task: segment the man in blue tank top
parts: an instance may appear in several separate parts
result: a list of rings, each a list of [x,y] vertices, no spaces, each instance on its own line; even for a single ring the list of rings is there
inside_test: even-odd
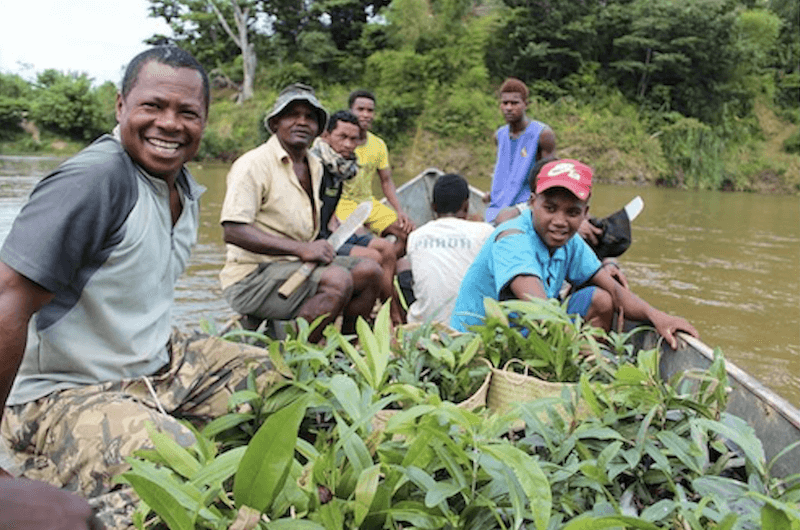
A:
[[[486,213],[486,221],[491,222],[502,208],[526,202],[530,195],[529,175],[531,168],[536,161],[553,158],[555,153],[555,135],[550,127],[538,121],[529,119],[526,115],[529,93],[525,84],[517,78],[508,78],[500,88],[500,105],[506,124],[498,129],[495,134],[495,139],[498,149],[490,194],[485,199],[489,204]]]

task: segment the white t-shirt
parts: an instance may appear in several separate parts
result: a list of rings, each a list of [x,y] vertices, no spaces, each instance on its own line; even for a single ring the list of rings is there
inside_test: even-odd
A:
[[[487,223],[471,221],[453,217],[446,217],[429,222],[410,233],[407,245],[407,256],[410,260],[414,282],[413,288],[416,300],[409,308],[407,316],[408,322],[424,322],[429,318],[447,325],[449,321],[460,286],[467,269],[471,265],[487,238],[495,228]]]

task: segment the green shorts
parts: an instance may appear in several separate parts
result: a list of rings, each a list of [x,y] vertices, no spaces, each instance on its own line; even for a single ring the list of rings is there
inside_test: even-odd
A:
[[[309,278],[304,282],[285,300],[280,297],[277,290],[302,265],[302,261],[283,261],[260,264],[256,271],[224,290],[223,294],[233,310],[241,314],[255,316],[262,319],[287,320],[295,318],[300,309],[307,300],[316,294],[322,274],[331,266],[337,266],[351,271],[361,260],[361,258],[346,256],[337,256],[330,265],[316,267]]]

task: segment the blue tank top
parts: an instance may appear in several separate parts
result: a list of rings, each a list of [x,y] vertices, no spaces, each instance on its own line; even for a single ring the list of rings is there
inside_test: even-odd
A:
[[[486,212],[486,221],[491,222],[502,208],[526,201],[530,197],[529,176],[530,170],[535,161],[540,133],[547,126],[539,121],[532,120],[520,136],[516,139],[511,139],[508,125],[499,128],[496,135],[498,146],[497,159],[492,181],[491,200]]]

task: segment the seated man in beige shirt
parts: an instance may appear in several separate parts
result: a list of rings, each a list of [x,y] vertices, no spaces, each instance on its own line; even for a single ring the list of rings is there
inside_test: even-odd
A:
[[[308,155],[308,148],[325,127],[328,115],[315,96],[311,87],[297,83],[289,86],[281,92],[265,122],[273,135],[266,143],[246,153],[234,163],[227,177],[227,190],[221,214],[227,251],[226,262],[220,276],[224,296],[235,311],[262,319],[284,320],[300,317],[310,322],[325,314],[324,320],[310,337],[314,342],[321,338],[324,327],[338,316],[343,315],[343,332],[353,332],[357,316],[368,318],[377,297],[382,271],[376,262],[348,256],[338,256],[328,241],[315,239],[320,229],[320,202],[317,198],[322,178],[322,165],[318,159]],[[304,262],[319,263],[312,275],[285,300],[278,295],[278,289]]]

